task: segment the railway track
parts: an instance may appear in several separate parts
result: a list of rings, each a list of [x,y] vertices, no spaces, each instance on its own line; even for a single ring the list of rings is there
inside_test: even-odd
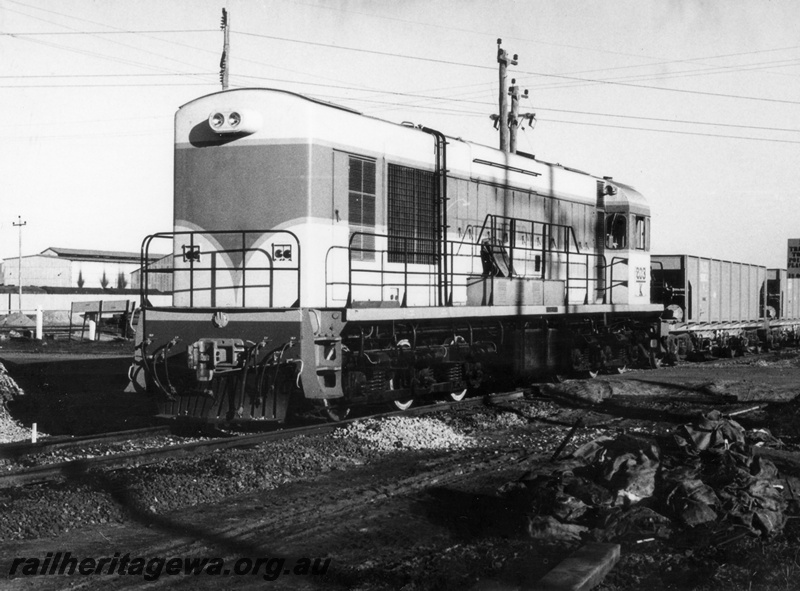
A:
[[[81,437],[66,436],[62,437],[51,437],[33,443],[29,442],[17,442],[0,444],[0,460],[18,460],[28,456],[68,450],[84,447],[106,445],[147,437],[165,436],[173,433],[173,429],[168,425],[157,426]]]
[[[265,443],[294,437],[325,434],[365,418],[386,418],[396,416],[417,416],[447,410],[485,405],[490,406],[524,397],[524,391],[518,390],[458,401],[437,403],[416,407],[402,411],[394,411],[339,421],[244,435],[219,437],[179,444],[155,447],[133,451],[77,459],[10,471],[0,474],[0,490],[20,486],[26,486],[80,477],[94,470],[111,470],[154,463],[167,459],[186,457],[227,449],[252,447]],[[151,436],[160,430],[170,432],[168,427],[110,433],[104,436],[48,442],[44,441],[39,444],[8,444],[0,449],[0,457],[7,459],[16,459],[36,453],[44,453],[44,449],[54,450],[124,441],[133,437]]]

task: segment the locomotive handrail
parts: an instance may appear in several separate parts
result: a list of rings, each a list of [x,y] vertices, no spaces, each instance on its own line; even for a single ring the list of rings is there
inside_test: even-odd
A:
[[[591,279],[589,275],[589,258],[602,259],[603,265],[598,267],[603,270],[603,277],[594,278],[594,282],[605,281],[605,257],[599,253],[582,252],[579,245],[572,226],[492,214],[487,214],[477,240],[479,243],[487,226],[490,223],[492,236],[497,237],[497,220],[507,220],[511,235],[508,237],[510,266],[514,264],[514,249],[519,247],[515,246],[517,228],[518,224],[531,224],[531,237],[535,234],[534,230],[538,223],[542,228],[542,246],[541,250],[542,264],[542,279],[545,279],[546,269],[544,262],[548,254],[564,254],[566,259],[566,275],[565,304],[569,303],[569,293],[571,289],[580,289],[571,286],[572,281],[583,281],[586,292],[585,300],[588,304]],[[570,276],[571,254],[577,254],[585,257],[585,275],[583,279]],[[604,304],[606,299],[604,292],[603,297]],[[552,249],[554,241],[556,248]],[[561,240],[557,238],[561,233]],[[596,288],[598,292],[604,290]]]
[[[288,230],[205,230],[201,231],[179,231],[154,233],[143,240],[140,258],[141,279],[139,288],[142,305],[148,305],[152,279],[156,276],[170,276],[173,282],[169,291],[173,294],[189,294],[188,307],[196,307],[195,295],[207,292],[210,300],[209,305],[216,308],[218,293],[231,290],[240,290],[241,301],[237,302],[236,307],[246,307],[248,291],[263,289],[268,290],[268,300],[265,307],[274,307],[275,301],[276,273],[291,273],[296,279],[296,291],[292,307],[299,305],[301,282],[300,264],[301,250],[300,241],[294,233]],[[255,246],[256,240],[265,236],[270,236],[273,248],[275,237],[284,236],[293,258],[276,268],[274,257],[264,248]],[[171,241],[172,253],[155,261],[150,260],[150,249],[154,242],[160,239]],[[216,267],[216,255],[228,255],[241,254],[241,266]],[[232,281],[230,285],[216,285],[217,274],[226,271],[240,273],[240,282]],[[266,273],[267,277],[262,282],[247,284],[248,273]],[[195,279],[199,273],[209,274],[207,286],[197,286]],[[265,262],[261,264],[248,264],[248,255],[252,258],[253,253],[264,257]],[[224,237],[240,237],[239,246],[223,245]],[[207,266],[198,266],[201,255],[210,255],[211,264]],[[183,249],[183,261],[188,266],[179,268],[175,262],[182,256],[178,252],[179,244]],[[188,286],[176,286],[176,278],[188,275]],[[170,265],[166,267],[154,267],[166,257],[172,257]],[[248,234],[254,237],[248,247]],[[204,251],[199,250],[204,243],[208,248]]]
[[[411,250],[411,244],[433,244],[436,239],[392,236],[368,232],[353,232],[346,246],[333,246],[328,249],[325,260],[326,305],[334,305],[334,301],[345,301],[348,308],[360,299],[354,294],[361,288],[379,290],[375,302],[384,302],[386,288],[396,287],[403,290],[402,298],[399,293],[396,305],[407,307],[409,290],[431,288],[440,266],[437,262],[439,255],[430,248],[422,248],[423,252]],[[565,271],[564,279],[550,278],[565,281],[564,304],[568,304],[574,290],[585,290],[583,301],[588,305],[590,294],[602,292],[599,287],[601,278],[589,276],[591,269],[606,269],[606,256],[596,253],[569,250],[569,236],[574,236],[568,226],[559,226],[563,228],[564,244],[568,250],[549,251],[545,254],[552,256],[565,255],[564,260],[555,262]],[[453,305],[453,287],[466,288],[468,277],[487,276],[480,257],[481,247],[480,242],[452,241],[448,253],[448,275],[450,291],[442,295],[437,291],[434,301],[430,303],[431,293],[427,294],[429,305],[442,306]],[[548,280],[548,269],[553,264],[546,257],[539,259],[539,254],[532,258],[518,257],[523,262],[522,269],[535,262],[536,274],[532,275],[524,272],[515,276]],[[387,249],[363,246],[365,236],[372,237],[375,245],[380,241],[386,241]],[[337,286],[344,286],[347,290],[346,298],[333,298],[331,289]],[[369,253],[374,255],[371,261],[360,261],[357,254]],[[517,251],[537,253],[539,249],[518,246]],[[335,253],[341,253],[347,260],[332,263]],[[378,282],[359,278],[378,275]],[[414,278],[429,278],[427,282],[414,281]],[[580,275],[574,275],[575,266],[581,268]],[[342,280],[335,279],[340,273],[347,278]],[[465,245],[469,246],[469,252],[461,253]],[[546,222],[530,222],[546,226]],[[394,247],[388,249],[390,238]],[[402,240],[402,250],[396,245]],[[606,300],[606,295],[603,291],[603,304]],[[460,265],[458,261],[467,261]]]
[[[569,225],[518,218],[493,214],[487,214],[477,238],[475,242],[480,243],[489,222],[491,222],[491,229],[493,238],[497,235],[497,220],[507,220],[512,231],[512,235],[515,234],[517,224],[522,223],[531,224],[532,226],[539,225],[543,226],[543,237],[550,237],[550,241],[543,240],[542,246],[552,251],[549,242],[552,241],[553,234],[552,229],[555,228],[564,232],[565,244],[566,248],[557,250],[554,252],[569,252],[568,242],[575,246],[575,252],[582,254],[574,234],[574,229]],[[513,248],[513,243],[510,236],[509,238],[510,248]],[[545,232],[548,228],[552,230],[549,232]]]
[[[412,262],[411,264],[433,265],[442,256],[435,252],[409,252],[409,241],[415,241],[435,244],[438,240],[415,237],[404,237],[392,236],[392,240],[403,240],[403,250],[401,254],[395,250],[387,248],[385,251],[352,246],[356,239],[365,236],[371,236],[375,238],[389,238],[388,234],[380,234],[365,232],[354,232],[349,239],[349,243],[346,249],[348,253],[348,282],[349,288],[348,304],[352,303],[352,286],[357,284],[353,280],[352,252],[367,252],[389,256],[402,254],[403,260],[403,283],[404,295],[408,290],[408,275],[418,275],[431,276],[431,271],[408,271],[409,255],[429,260],[426,262]],[[397,261],[385,261],[385,256],[380,256],[380,269],[356,269],[356,272],[365,273],[380,273],[381,277],[379,288],[399,286],[399,283],[386,283],[383,278],[385,274],[396,274],[396,272],[386,270],[385,264],[397,264]],[[326,255],[326,285],[329,284],[327,277],[328,260]],[[444,305],[440,292],[438,306]],[[329,253],[338,247],[333,247],[327,252]],[[368,286],[374,286],[374,284],[361,284]]]
[[[242,287],[268,287],[272,285],[274,268],[271,264],[267,267],[253,266],[243,267],[241,271],[243,280]],[[193,307],[193,302],[194,294],[200,292],[207,291],[211,292],[212,300],[211,306],[215,306],[215,297],[214,290],[219,289],[232,289],[236,286],[224,287],[219,287],[213,286],[206,288],[195,287],[192,281],[189,288],[183,289],[173,289],[173,294],[178,293],[189,293],[190,299],[190,307]],[[264,284],[256,284],[247,286],[245,279],[245,269],[252,271],[269,271],[269,281]],[[264,249],[249,249],[245,252],[256,252],[264,254],[268,261],[272,263],[273,259]],[[222,254],[243,252],[239,249],[226,249],[222,250],[215,250],[213,254]],[[192,279],[194,268],[189,269],[173,269],[169,272],[174,275],[176,271],[188,271]],[[242,296],[242,307],[246,307],[246,289],[243,289]],[[270,293],[270,299],[268,307],[272,307],[273,301],[272,293]],[[209,271],[215,271],[215,268],[210,268]]]
[[[619,287],[628,286],[629,281],[625,280],[614,281],[614,270],[615,266],[620,265],[627,264],[629,260],[628,257],[621,257],[613,256],[611,262],[607,267],[610,271],[609,283],[604,288],[605,292],[610,293],[609,304],[614,304],[613,298],[614,288]]]

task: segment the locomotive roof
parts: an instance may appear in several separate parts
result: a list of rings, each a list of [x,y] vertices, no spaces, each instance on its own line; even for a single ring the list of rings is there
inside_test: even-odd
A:
[[[649,214],[649,206],[644,196],[631,186],[609,179],[606,181],[617,188],[617,193],[606,197],[605,202],[605,206],[608,211],[613,211],[616,209],[629,211],[633,213]]]
[[[294,92],[286,90],[274,88],[254,87],[247,87],[228,90],[220,91],[197,97],[179,107],[179,110],[193,103],[208,97],[222,94],[235,93],[246,91],[261,91],[282,93],[294,96],[301,99],[324,106],[337,109],[365,117],[376,118],[366,115],[361,112],[351,108],[326,101],[310,97]]]
[[[557,163],[548,162],[537,158],[533,155],[525,152],[505,153],[495,147],[444,134],[450,144],[460,144],[484,155],[486,159],[483,163],[494,166],[499,165],[507,171],[511,171],[538,176],[543,173],[525,170],[534,164],[551,169],[558,169],[585,179],[594,181],[602,181],[617,188],[616,194],[606,197],[606,205],[611,208],[629,205],[642,212],[649,212],[649,207],[645,198],[631,186],[616,181],[608,177],[603,177]],[[368,119],[381,124],[394,126],[405,129],[421,131],[422,125],[412,125],[407,122],[399,123],[364,114],[351,108],[307,96],[294,92],[277,88],[250,87],[214,92],[196,98],[180,106],[179,111],[199,101],[215,96],[238,93],[258,92],[283,94],[313,104]],[[502,155],[502,159],[496,157]]]

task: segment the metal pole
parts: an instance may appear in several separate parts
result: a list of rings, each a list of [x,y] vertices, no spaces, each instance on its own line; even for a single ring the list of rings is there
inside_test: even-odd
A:
[[[512,78],[512,85],[509,90],[509,93],[511,97],[511,113],[509,119],[509,127],[510,131],[509,144],[509,152],[516,153],[517,145],[517,121],[519,113],[519,99],[520,97],[519,88],[516,84],[516,80]]]
[[[221,28],[224,33],[223,53],[220,65],[220,79],[223,90],[227,90],[229,86],[229,71],[230,57],[229,34],[230,18],[229,14],[225,8],[222,9]]]
[[[18,298],[19,312],[22,313],[22,277],[21,272],[22,264],[22,226],[24,226],[28,223],[22,221],[20,216],[18,216],[18,223],[13,223],[13,226],[19,227],[19,247],[18,270],[18,282],[19,294]]]
[[[516,65],[518,55],[514,54],[513,59],[509,59],[507,52],[500,47],[503,39],[497,39],[498,48],[497,59],[499,66],[499,117],[498,122],[500,134],[500,149],[507,152],[509,150],[508,131],[508,109],[506,83],[506,73],[508,64]]]

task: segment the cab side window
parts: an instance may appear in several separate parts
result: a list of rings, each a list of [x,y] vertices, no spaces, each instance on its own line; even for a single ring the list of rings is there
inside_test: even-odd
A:
[[[636,248],[640,250],[647,250],[646,231],[646,218],[643,216],[635,216],[635,232]]]

